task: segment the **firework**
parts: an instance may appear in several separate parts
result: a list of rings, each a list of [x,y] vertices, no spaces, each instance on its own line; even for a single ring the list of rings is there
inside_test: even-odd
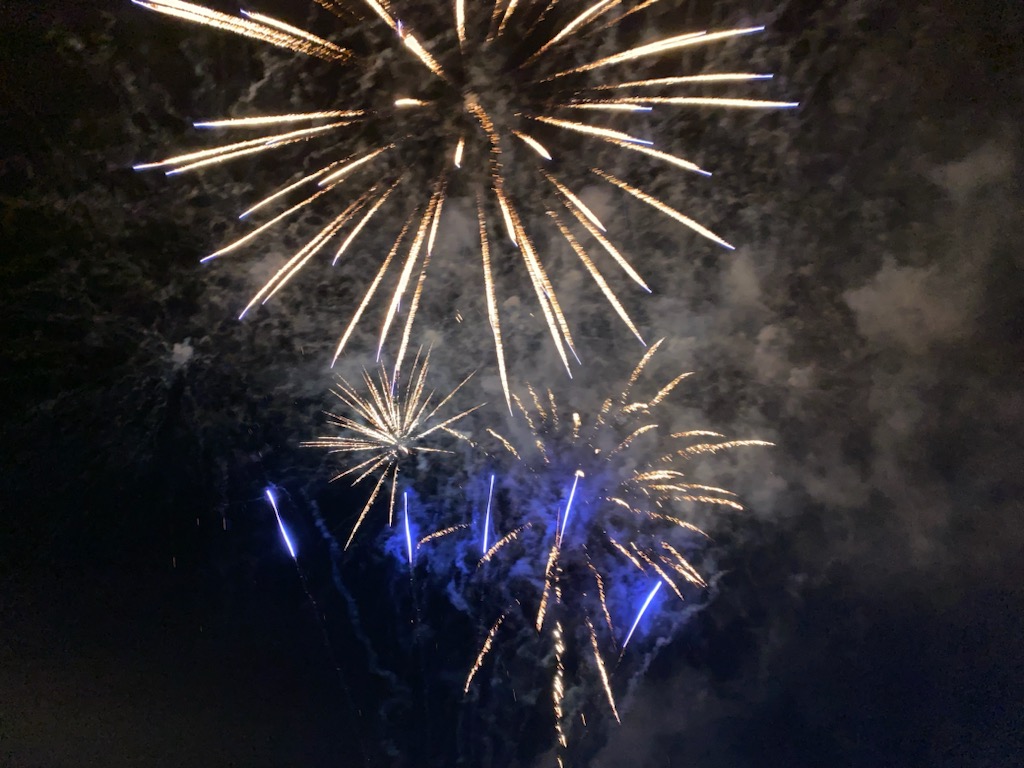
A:
[[[283,208],[203,260],[224,256],[264,235],[269,229],[311,208],[327,211],[326,222],[255,294],[242,314],[278,293],[319,253],[338,240],[333,262],[339,261],[372,220],[375,231],[399,231],[334,351],[336,361],[384,282],[390,283],[390,299],[384,300],[378,354],[404,305],[406,320],[396,359],[402,360],[419,306],[445,201],[452,196],[477,200],[483,290],[502,384],[510,412],[513,406],[506,370],[496,269],[518,261],[529,281],[558,354],[567,370],[577,353],[566,318],[537,245],[537,223],[550,219],[630,333],[643,338],[591,251],[603,251],[640,288],[649,290],[642,277],[614,246],[599,218],[555,171],[561,167],[592,167],[602,144],[650,158],[678,172],[710,175],[691,161],[651,147],[653,142],[617,128],[619,118],[663,108],[777,109],[797,106],[789,102],[722,96],[664,94],[666,89],[745,84],[771,77],[754,72],[716,72],[636,79],[636,74],[661,63],[665,56],[760,32],[762,27],[688,32],[598,55],[605,31],[658,1],[631,4],[609,0],[570,9],[549,1],[495,3],[492,8],[456,0],[441,13],[404,21],[386,0],[317,0],[317,5],[351,25],[362,7],[372,13],[356,29],[342,28],[351,49],[265,14],[243,12],[238,18],[181,0],[132,0],[144,8],[182,20],[226,31],[340,67],[342,75],[365,86],[350,90],[358,103],[319,105],[310,111],[206,120],[194,124],[203,129],[260,135],[135,166],[178,174],[291,147],[304,150],[291,180],[248,208],[241,217]],[[595,166],[592,174],[722,247],[732,248],[722,237],[643,190]],[[382,52],[373,24],[388,26],[396,56]],[[384,60],[399,62],[393,77],[381,75]],[[499,247],[494,230],[504,230],[511,244]],[[410,21],[430,33],[421,38]],[[356,32],[366,33],[360,52]],[[375,96],[392,92],[385,104]]]
[[[271,505],[274,512],[281,536],[292,559],[295,560],[297,556],[296,550],[291,538],[284,524],[279,511],[276,498],[271,488],[266,488],[265,495]]]
[[[569,652],[589,660],[585,666],[602,692],[613,718],[619,719],[609,658],[620,660],[659,591],[666,586],[680,601],[696,597],[708,585],[686,551],[696,549],[705,533],[686,519],[686,508],[699,504],[742,510],[735,494],[724,488],[691,481],[683,466],[697,456],[748,446],[770,446],[763,440],[730,440],[711,430],[670,431],[657,422],[658,407],[689,374],[676,376],[647,398],[635,398],[632,391],[662,342],[654,343],[632,373],[622,391],[604,401],[593,419],[586,421],[577,413],[564,411],[550,392],[544,397],[530,388],[528,405],[513,395],[520,417],[511,427],[519,432],[503,436],[494,431],[495,450],[512,459],[503,476],[509,511],[501,521],[514,529],[494,545],[480,564],[489,563],[487,578],[516,593],[518,604],[533,611],[518,618],[532,624],[553,650],[552,709],[558,744],[565,749],[569,716],[565,694],[570,682],[563,660]],[[466,683],[467,689],[496,645],[495,635],[513,619],[507,609],[488,633]],[[525,562],[536,564],[529,576],[522,575]],[[640,594],[647,595],[637,610]]]
[[[331,481],[352,477],[353,486],[376,474],[377,481],[346,541],[345,548],[350,545],[387,480],[390,486],[389,524],[393,523],[396,492],[402,460],[417,453],[446,453],[445,449],[423,444],[426,439],[439,432],[469,443],[469,437],[452,426],[481,406],[475,406],[446,418],[439,415],[473,374],[468,377],[435,404],[435,392],[426,390],[430,359],[428,353],[422,357],[417,353],[404,388],[381,367],[376,381],[366,370],[363,375],[363,394],[341,377],[333,393],[348,409],[343,413],[327,413],[328,419],[341,430],[341,434],[322,436],[302,444],[306,447],[324,448],[333,453],[355,456],[359,460],[334,476]],[[410,565],[414,557],[408,519],[408,501],[406,496],[404,522]]]

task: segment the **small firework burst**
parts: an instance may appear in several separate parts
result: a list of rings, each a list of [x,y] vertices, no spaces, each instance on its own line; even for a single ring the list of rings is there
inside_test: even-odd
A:
[[[424,444],[425,440],[440,431],[458,440],[469,442],[468,436],[453,427],[456,423],[481,406],[475,406],[448,417],[440,414],[467,381],[468,377],[435,404],[435,392],[426,390],[430,359],[428,353],[421,358],[417,353],[404,387],[382,367],[376,379],[364,370],[362,392],[341,378],[333,392],[346,408],[343,413],[327,413],[329,421],[341,430],[341,434],[322,436],[304,443],[305,447],[324,448],[329,452],[355,456],[357,462],[336,474],[332,479],[352,478],[353,486],[376,474],[377,481],[345,543],[346,548],[350,545],[385,483],[390,477],[389,524],[393,522],[400,467],[404,459],[418,453],[446,453],[444,449]]]

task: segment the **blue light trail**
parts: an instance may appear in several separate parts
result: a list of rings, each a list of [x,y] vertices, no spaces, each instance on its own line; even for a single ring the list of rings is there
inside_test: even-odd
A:
[[[296,560],[296,551],[281,518],[276,501],[275,497],[271,489],[267,488],[265,491],[266,496],[270,503],[274,511],[275,515],[282,537],[291,557]]]
[[[491,508],[495,476],[491,473],[490,480],[490,484],[484,523],[483,542],[482,552],[486,555],[488,548],[488,542],[491,514]]]
[[[563,536],[564,537],[572,506],[579,478],[584,474],[581,470],[577,470],[575,474],[573,484],[568,501],[567,502],[559,534],[559,542]]]
[[[413,551],[411,534],[410,529],[408,503],[408,491],[403,491],[404,509],[404,527],[407,546],[409,565],[413,566]]]
[[[624,651],[635,631],[641,619],[645,613],[653,599],[662,586],[663,582],[659,580],[655,586],[648,595],[637,615],[623,643],[622,649]]]

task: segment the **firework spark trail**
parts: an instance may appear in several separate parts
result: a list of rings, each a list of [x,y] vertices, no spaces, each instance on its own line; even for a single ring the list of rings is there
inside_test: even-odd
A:
[[[439,530],[427,535],[418,541],[417,548],[421,547],[426,544],[433,541],[466,529],[471,525],[467,523],[462,523]]]
[[[345,61],[351,53],[327,41],[268,17],[249,15],[254,21],[249,21],[230,16],[190,3],[173,0],[132,0],[136,5],[177,18],[228,31],[298,53],[309,55],[331,62]]]
[[[470,687],[474,678],[478,672],[482,665],[484,660],[491,649],[495,637],[505,618],[505,614],[502,614],[497,620],[491,628],[472,667],[471,668],[464,686],[464,693],[468,693]]]
[[[395,94],[393,110],[365,104],[272,115],[256,115],[196,122],[197,129],[253,130],[334,121],[181,154],[163,161],[137,165],[138,170],[160,168],[171,174],[203,169],[239,158],[306,143],[349,125],[361,153],[337,160],[276,190],[242,213],[242,219],[295,195],[308,182],[320,188],[204,259],[210,260],[250,243],[309,206],[329,205],[338,181],[349,180],[363,187],[352,196],[363,216],[336,252],[335,263],[380,211],[405,204],[405,212],[379,214],[384,222],[421,217],[421,225],[413,225],[413,244],[391,289],[378,346],[382,349],[410,282],[415,282],[413,305],[398,343],[403,353],[410,343],[417,308],[430,294],[427,268],[440,222],[443,197],[436,192],[458,170],[476,188],[485,297],[503,389],[510,410],[512,405],[498,310],[499,300],[495,274],[511,256],[525,271],[556,349],[571,378],[570,356],[580,361],[567,318],[552,285],[534,233],[515,202],[526,197],[526,190],[511,189],[501,147],[507,141],[522,141],[546,161],[553,156],[547,135],[535,136],[524,128],[536,123],[590,137],[677,169],[709,175],[694,163],[650,146],[652,142],[595,122],[562,119],[559,111],[645,112],[655,105],[704,107],[787,109],[793,102],[730,96],[649,95],[649,89],[756,82],[772,77],[763,73],[729,72],[632,79],[594,84],[573,76],[632,62],[634,68],[681,50],[760,32],[761,26],[684,33],[587,60],[603,30],[654,4],[649,0],[625,8],[623,0],[601,0],[565,10],[556,0],[541,3],[497,2],[485,9],[452,0],[451,37],[435,36],[424,44],[386,1],[364,0],[365,8],[394,31],[396,51],[424,68],[421,80],[403,81],[411,93]],[[351,68],[353,80],[375,72],[344,47],[272,16],[246,11],[235,17],[183,0],[133,0],[142,8]],[[538,167],[525,166],[553,184],[555,196],[571,213],[575,222],[554,222],[604,296],[634,335],[640,337],[610,281],[605,280],[585,245],[567,224],[580,225],[643,290],[651,290],[612,242],[604,226],[573,190]],[[349,221],[335,210],[324,218],[337,224],[319,232],[288,261],[289,267],[256,292],[263,302],[292,279]],[[595,171],[622,191],[724,247],[732,248],[725,240],[662,201],[601,171]],[[392,252],[367,288],[332,358],[332,366],[376,296],[394,257]],[[370,170],[387,152],[392,159],[410,141],[424,138],[455,150],[424,154],[420,160],[397,160],[382,174]],[[490,248],[484,197],[492,198],[517,253]],[[434,129],[394,133],[394,111],[404,109],[430,116]],[[481,83],[468,74],[498,55],[500,71],[517,71],[514,82]],[[391,193],[430,177],[435,191],[413,190],[421,202],[414,206],[410,196]],[[316,0],[317,4],[339,18],[361,15],[332,0]],[[526,45],[501,51],[486,42],[513,33]],[[462,112],[480,125],[480,132],[448,119],[452,112]],[[471,33],[488,14],[491,18],[485,40]],[[576,154],[575,143],[555,148],[564,159]],[[425,257],[420,257],[424,225],[431,229]],[[490,93],[513,88],[497,107]],[[411,173],[411,163],[433,168],[432,173]],[[542,84],[544,96],[532,95],[531,87]],[[310,156],[329,151],[310,144]],[[617,88],[611,99],[593,96]],[[380,141],[379,135],[394,135],[394,141]],[[464,159],[471,157],[474,167],[467,170]]]
[[[502,549],[507,545],[518,538],[523,531],[531,527],[531,523],[526,523],[507,534],[494,543],[485,553],[478,563],[478,567],[490,561]]]
[[[361,394],[343,378],[339,378],[334,394],[346,407],[351,415],[328,413],[329,420],[343,431],[340,435],[328,435],[304,442],[302,446],[327,449],[329,453],[352,454],[370,454],[368,458],[339,472],[332,480],[358,474],[353,485],[380,470],[377,482],[345,544],[346,549],[351,544],[390,472],[389,522],[393,519],[400,460],[415,453],[445,453],[442,449],[425,445],[421,442],[437,431],[442,431],[459,440],[469,442],[468,438],[452,428],[454,424],[481,407],[476,405],[447,418],[435,418],[473,375],[468,376],[435,405],[433,392],[426,391],[430,352],[423,356],[417,355],[411,367],[407,384],[404,390],[397,387],[384,369],[380,369],[377,380],[364,371],[363,380],[365,394]]]
[[[595,629],[591,620],[587,617],[586,622],[589,632],[594,657],[603,687],[610,707],[614,717],[617,722],[621,722],[608,674],[602,657],[598,643]]]

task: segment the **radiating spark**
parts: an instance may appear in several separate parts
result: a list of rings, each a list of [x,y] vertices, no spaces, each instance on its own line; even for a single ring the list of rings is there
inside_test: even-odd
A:
[[[390,189],[386,190],[359,222],[353,229],[339,248],[332,262],[332,266],[336,264],[339,259],[369,221],[386,201],[389,196],[394,190],[398,183],[397,181]]]
[[[551,117],[538,115],[532,117],[533,120],[585,135],[608,139],[612,139],[631,144],[651,144],[652,142],[634,137],[619,131]]]
[[[678,587],[665,570],[649,555],[643,550],[637,547],[635,542],[630,542],[631,547],[640,559],[652,568],[665,584],[669,586],[680,600],[684,600],[682,593]]]
[[[605,590],[604,580],[600,573],[594,565],[592,561],[588,559],[588,567],[595,579],[595,582],[598,588],[599,599],[603,614],[610,633],[614,636],[614,628],[607,602],[607,598]]]
[[[758,440],[741,440],[737,441],[726,441],[718,443],[707,443],[691,446],[676,452],[681,456],[688,458],[692,458],[698,455],[705,454],[712,454],[738,447],[755,446],[771,447],[773,444],[769,442]]]
[[[246,128],[277,124],[338,117],[357,117],[365,114],[364,110],[334,110],[316,112],[261,116],[225,119],[211,121],[193,122],[193,128]]]
[[[704,44],[736,36],[757,33],[764,30],[763,26],[740,28],[711,33],[704,31],[678,35],[602,58],[592,63],[559,72],[546,79],[551,80],[568,75],[634,60],[690,46]]]
[[[378,149],[367,154],[351,162],[336,170],[317,183],[322,187],[335,181],[341,178],[360,166],[370,161],[386,151],[394,147],[393,144]]]
[[[592,101],[588,103],[595,106],[604,105],[604,106],[646,104],[659,104],[683,106],[702,106],[755,109],[789,109],[799,107],[800,103],[779,101],[718,97],[658,97],[636,96],[621,100]]]
[[[437,61],[419,42],[414,35],[407,34],[403,36],[405,44],[424,65],[434,74],[443,79],[448,80],[443,69]]]
[[[774,76],[770,74],[744,73],[714,73],[708,74],[669,77],[605,84],[594,86],[594,90],[607,90],[637,87],[655,87],[681,85],[696,83],[735,82],[769,80]]]
[[[344,61],[351,54],[346,50],[342,49],[327,41],[304,32],[300,35],[291,34],[286,30],[269,25],[234,17],[200,6],[178,0],[131,0],[137,5],[167,15],[211,27],[228,31],[298,53],[301,53],[332,62]]]
[[[381,329],[377,351],[377,359],[379,360],[382,353],[385,340],[399,309],[400,303],[410,280],[426,235],[428,227],[433,215],[434,208],[437,203],[437,195],[431,197],[426,210],[421,218],[420,223],[412,242],[396,288],[393,293],[391,302]]]
[[[470,527],[469,523],[462,523],[445,528],[434,532],[420,539],[417,544],[417,549],[430,542],[439,539]]]
[[[258,303],[264,303],[286,284],[344,225],[353,213],[357,212],[366,199],[368,192],[352,203],[333,220],[329,223],[311,240],[304,246],[275,273],[254,296],[242,311],[242,316]]]
[[[552,590],[552,579],[554,575],[554,569],[558,554],[557,540],[555,545],[550,548],[547,562],[544,574],[544,583],[540,605],[539,607],[535,625],[538,632],[542,629],[548,606],[549,597]]]
[[[512,134],[516,136],[533,149],[541,156],[548,160],[553,159],[547,149],[532,137],[519,131],[511,130]]]
[[[519,459],[519,455],[512,444],[504,437],[489,427],[486,429],[487,433],[499,440],[510,454],[511,454],[517,459]]]
[[[513,414],[500,326],[500,319],[494,285],[490,256],[490,249],[485,226],[482,206],[482,202],[478,196],[477,203],[477,210],[481,253],[489,324],[493,335],[501,384],[510,415]]]
[[[261,200],[239,215],[238,219],[244,219],[261,208],[269,204],[275,200],[288,194],[304,184],[320,176],[332,168],[334,164],[333,163],[317,171],[303,176],[295,182],[282,188]]]
[[[608,100],[610,101],[595,101],[584,103],[572,103],[561,105],[560,106],[571,109],[603,111],[622,112],[650,112],[654,108],[626,101],[621,102]]]
[[[403,227],[372,282],[364,294],[363,299],[353,315],[348,326],[340,339],[331,362],[332,368],[354,332],[363,313],[371,301],[400,246],[416,212],[414,211]]]
[[[588,617],[586,623],[589,630],[593,654],[599,673],[604,690],[613,714],[617,722],[621,722],[612,690],[609,678],[600,651],[595,630],[593,625]]]
[[[461,167],[465,144],[465,138],[460,136],[459,140],[457,144],[454,156],[454,165],[457,169]]]
[[[350,124],[347,120],[329,124],[261,137],[203,150],[186,153],[155,162],[134,165],[133,170],[144,170],[169,166],[178,166],[174,172],[181,173],[185,169],[197,167],[197,161],[223,161],[222,156],[231,155],[236,157],[239,150],[250,150],[258,152],[273,146],[280,146],[292,139],[305,137]]]
[[[399,108],[418,107],[426,106],[430,104],[430,102],[412,98],[401,98],[394,101],[394,106]]]
[[[262,14],[241,10],[241,14],[253,21],[273,27],[284,32],[292,37],[302,39],[316,47],[331,51],[338,55],[339,60],[344,60],[350,55],[349,51],[343,49],[328,41],[313,35],[304,30],[300,29],[274,18]]]
[[[505,614],[501,614],[490,630],[467,677],[464,687],[464,694],[468,693],[470,687],[474,678],[481,667],[485,658],[493,645],[494,638],[502,624],[505,618]]]
[[[708,239],[730,250],[736,250],[733,246],[705,227],[650,195],[637,188],[630,185],[599,169],[594,169],[593,172],[631,195],[653,207],[660,212],[670,217]]]
[[[388,26],[397,31],[400,26],[400,22],[396,22],[386,9],[386,3],[382,4],[376,0],[365,0],[366,4],[383,20],[388,24]]]
[[[554,213],[550,213],[563,236],[577,255],[613,308],[626,325],[643,345],[644,341],[639,331],[618,299],[585,250],[571,233]]]
[[[699,573],[678,550],[666,541],[662,541],[661,546],[675,556],[678,567],[678,572],[693,583],[701,587],[706,587],[707,583]]]
[[[518,0],[508,0],[508,4],[500,22],[498,29],[497,36],[502,35],[507,24],[518,4]]]
[[[565,651],[561,621],[556,621],[553,634],[555,651],[555,671],[552,688],[552,694],[556,733],[559,742],[563,749],[567,746],[567,739],[562,724],[563,719],[564,677],[565,672],[563,662],[563,656]]]
[[[460,47],[466,42],[465,15],[465,0],[455,0],[456,29]]]
[[[650,592],[645,600],[634,621],[622,645],[623,652],[624,651],[635,631],[640,621],[647,610],[651,602],[661,587],[664,582],[659,580]]]
[[[329,191],[329,189],[324,189],[317,192],[243,236],[205,257],[200,261],[205,262],[212,260],[232,251],[257,237],[276,224],[282,221],[293,213],[307,206]]]
[[[545,178],[577,209],[593,224],[603,232],[607,230],[600,220],[589,207],[570,190],[549,174],[545,173]]]
[[[477,565],[482,565],[488,562],[502,549],[508,544],[517,539],[523,531],[531,527],[531,523],[526,523],[507,534],[496,542],[484,555]]]
[[[535,53],[524,62],[524,65],[531,63],[553,46],[570,35],[597,15],[615,0],[599,0],[577,16],[567,24],[547,42],[540,47]]]

